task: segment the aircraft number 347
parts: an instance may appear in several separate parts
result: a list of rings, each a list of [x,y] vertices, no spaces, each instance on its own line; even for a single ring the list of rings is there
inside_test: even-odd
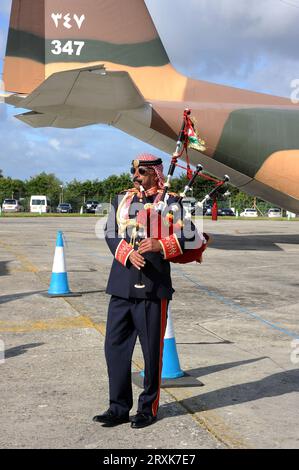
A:
[[[82,55],[81,54],[82,48],[84,47],[85,43],[84,41],[73,41],[69,40],[63,45],[61,41],[59,40],[54,40],[50,43],[54,46],[55,46],[52,50],[51,48],[51,53],[55,55],[59,55],[65,53],[69,55],[73,55],[74,53],[78,56]]]

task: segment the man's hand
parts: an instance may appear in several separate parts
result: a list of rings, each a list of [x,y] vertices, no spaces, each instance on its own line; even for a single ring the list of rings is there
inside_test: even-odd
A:
[[[148,239],[143,239],[140,244],[138,251],[141,254],[148,252],[160,252],[162,248],[158,240],[151,238],[146,238]]]
[[[130,254],[129,259],[133,266],[139,270],[143,267],[145,266],[145,259],[135,250]]]

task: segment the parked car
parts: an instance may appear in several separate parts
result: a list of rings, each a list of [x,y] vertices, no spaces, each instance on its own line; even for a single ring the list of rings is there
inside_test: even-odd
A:
[[[203,215],[208,216],[212,216],[212,207],[210,207],[206,208],[203,212]],[[217,215],[221,215],[220,213],[221,209],[218,209],[217,211]]]
[[[223,208],[218,210],[218,215],[221,216],[235,216],[235,214],[233,210],[229,208]]]
[[[60,203],[57,207],[57,213],[71,213],[73,212],[72,207],[70,203]]]
[[[86,213],[95,213],[97,207],[99,203],[98,201],[90,200],[88,200],[85,205],[85,209]]]
[[[231,210],[233,209],[225,208],[218,208],[217,213],[218,216],[235,216],[235,213]],[[209,207],[204,210],[203,215],[207,216],[211,216],[212,214],[212,209],[213,208]]]
[[[258,217],[258,214],[256,210],[251,208],[247,208],[239,215],[242,217]]]
[[[23,207],[20,205],[18,200],[16,199],[4,199],[2,206],[2,211],[5,212],[19,212],[23,210]]]
[[[277,208],[270,208],[267,213],[268,217],[272,217],[273,218],[278,217],[282,217],[282,213],[281,209]]]

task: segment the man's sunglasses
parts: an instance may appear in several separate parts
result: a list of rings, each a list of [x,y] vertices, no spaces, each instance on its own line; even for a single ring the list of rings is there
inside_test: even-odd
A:
[[[136,171],[137,169],[139,173],[142,177],[143,176],[147,174],[152,172],[148,170],[150,169],[148,169],[143,167],[139,167],[135,168],[136,167],[131,167],[131,171],[130,169],[132,175],[136,173]]]

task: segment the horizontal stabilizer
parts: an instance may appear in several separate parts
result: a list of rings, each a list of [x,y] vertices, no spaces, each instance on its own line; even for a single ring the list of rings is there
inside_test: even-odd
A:
[[[16,116],[19,120],[32,127],[37,128],[47,127],[64,128],[70,128],[68,129],[78,128],[94,124],[93,122],[80,120],[75,118],[62,118],[59,116],[52,115],[39,113],[33,111]]]
[[[23,97],[17,94],[12,94],[10,95],[9,95],[4,98],[6,104],[19,108],[21,108],[24,100],[25,99],[24,95]]]
[[[33,111],[38,114],[31,113],[19,116],[19,119],[37,128],[40,121],[42,127],[46,126],[48,121],[52,127],[55,121],[55,127],[64,127],[70,128],[85,125],[99,123],[113,123],[121,112],[136,110],[144,108],[145,101],[128,73],[123,71],[115,72],[107,71],[101,66],[79,69],[54,74],[29,95],[25,98],[11,96],[9,104]],[[54,119],[59,116],[59,126]],[[48,118],[42,118],[41,114],[46,114]]]
[[[85,69],[79,69],[56,73],[51,76],[41,85],[22,101],[22,107],[30,109],[35,109],[62,105],[75,108],[86,108],[114,110],[128,110],[138,108],[144,104],[144,99],[138,90],[127,72],[107,72],[104,67],[92,67]]]

